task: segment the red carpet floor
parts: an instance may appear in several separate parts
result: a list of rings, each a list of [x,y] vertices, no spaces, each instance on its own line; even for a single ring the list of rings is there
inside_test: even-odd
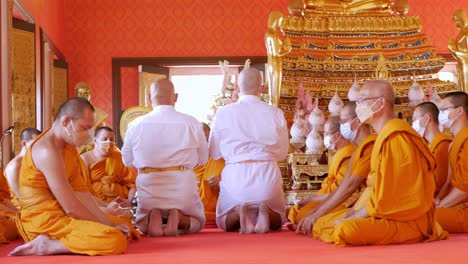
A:
[[[175,238],[144,238],[130,244],[126,254],[115,256],[100,256],[96,257],[82,256],[15,257],[7,257],[8,252],[22,243],[18,241],[13,242],[8,245],[0,247],[0,263],[43,263],[60,264],[83,263],[107,263],[116,264],[120,263],[131,264],[160,263],[208,264],[212,263],[221,264],[247,263],[290,264],[310,263],[325,264],[343,263],[350,264],[379,264],[422,263],[426,264],[439,263],[468,263],[468,235],[451,235],[449,240],[426,243],[403,245],[355,247],[338,248],[304,236],[300,236],[286,230],[279,232],[262,235],[240,235],[236,233],[226,233],[214,228],[208,228],[197,234],[186,235]]]

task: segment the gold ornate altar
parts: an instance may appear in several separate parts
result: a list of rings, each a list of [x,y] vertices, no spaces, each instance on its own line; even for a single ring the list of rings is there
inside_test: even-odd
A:
[[[276,19],[281,22],[276,33],[282,43],[290,43],[291,47],[290,52],[279,57],[271,51],[275,47],[267,47],[269,61],[275,60],[275,65],[270,66],[281,72],[270,76],[279,76],[281,80],[272,95],[279,94],[279,100],[273,99],[284,112],[288,120],[292,120],[295,101],[299,84],[303,84],[304,90],[310,92],[311,96],[326,99],[319,102],[324,108],[337,90],[341,98],[345,98],[348,91],[355,79],[360,83],[373,78],[385,78],[392,82],[400,105],[406,105],[408,90],[414,79],[423,84],[430,83],[440,94],[457,90],[454,83],[441,81],[435,76],[445,64],[445,59],[438,55],[426,35],[421,33],[421,23],[418,17],[406,16],[409,7],[407,1],[399,0],[392,1],[382,0],[290,0],[288,5],[290,14]],[[269,25],[269,35],[276,25]],[[381,72],[387,72],[387,76],[380,76]]]
[[[454,83],[439,80],[436,74],[445,66],[445,59],[437,54],[427,35],[421,33],[422,26],[418,17],[406,15],[409,9],[408,0],[288,0],[289,14],[282,16],[280,12],[274,10],[270,15],[265,41],[268,58],[268,80],[273,103],[283,110],[288,121],[292,121],[294,117],[295,105],[300,84],[313,97],[320,98],[319,107],[324,110],[336,91],[341,98],[346,98],[349,90],[355,81],[361,84],[370,79],[388,79],[392,84],[396,93],[396,104],[395,111],[404,117],[411,117],[408,107],[408,91],[415,80],[422,85],[429,84],[436,89],[439,94],[458,90]],[[289,170],[284,169],[283,179],[285,183],[286,204],[291,205],[296,200],[313,193],[315,188],[320,185],[328,169],[328,165],[315,165],[306,154],[291,153],[288,157]],[[461,32],[452,46],[459,50],[460,43],[465,44],[468,26],[466,16],[458,13],[454,19]]]

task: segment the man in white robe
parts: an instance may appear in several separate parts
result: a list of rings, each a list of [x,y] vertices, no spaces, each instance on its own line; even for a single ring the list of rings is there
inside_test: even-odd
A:
[[[287,124],[282,111],[261,101],[257,95],[262,84],[262,78],[260,72],[253,68],[246,68],[240,74],[238,80],[240,91],[240,97],[238,102],[219,108],[216,114],[209,141],[210,156],[214,159],[224,158],[226,165],[222,173],[216,216],[217,225],[225,231],[236,231],[240,229],[240,233],[262,233],[281,228],[285,218],[285,208],[281,174],[277,162],[286,158],[288,147],[288,137]]]
[[[133,166],[139,170],[136,182],[138,201],[136,216],[136,226],[144,233],[150,236],[174,236],[181,232],[198,232],[204,227],[205,221],[204,209],[198,193],[196,178],[192,169],[197,165],[202,165],[206,163],[208,158],[208,151],[207,142],[200,122],[188,115],[176,111],[174,107],[178,95],[174,91],[174,85],[167,79],[161,79],[151,85],[150,94],[153,110],[144,116],[138,118],[129,124],[122,150],[122,155],[125,166]]]

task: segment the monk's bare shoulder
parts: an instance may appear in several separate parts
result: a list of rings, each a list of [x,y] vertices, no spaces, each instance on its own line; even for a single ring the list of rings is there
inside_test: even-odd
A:
[[[31,152],[33,161],[35,165],[39,168],[43,164],[47,163],[48,164],[58,162],[63,162],[61,155],[62,151],[63,151],[63,147],[58,146],[54,139],[52,135],[45,135],[35,142],[31,147]]]

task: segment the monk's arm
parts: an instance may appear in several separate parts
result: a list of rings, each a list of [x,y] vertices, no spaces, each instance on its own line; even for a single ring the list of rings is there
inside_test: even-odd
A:
[[[19,173],[21,166],[21,164],[16,160],[18,159],[14,159],[6,166],[4,174],[7,181],[11,189],[11,190],[16,197],[19,197]]]
[[[65,163],[61,154],[61,151],[54,149],[54,146],[37,146],[32,150],[33,160],[38,170],[42,172],[52,193],[63,209],[67,214],[74,218],[98,222],[101,220],[92,213],[82,202],[78,199],[66,176]]]
[[[448,174],[446,181],[437,195],[435,199],[436,206],[439,205],[441,200],[448,195],[449,192],[451,187],[451,169],[449,165]]]
[[[4,198],[3,203],[0,203],[0,211],[4,211],[12,214],[16,214],[17,210],[16,207],[13,206],[9,200],[5,199]],[[10,203],[7,203],[8,202]]]
[[[447,196],[442,199],[439,204],[438,207],[445,208],[452,207],[457,205],[460,204],[468,199],[468,193],[461,190],[455,187],[454,187]]]
[[[114,226],[113,222],[108,219],[105,215],[103,211],[97,204],[93,196],[88,192],[75,192],[75,194],[79,199],[87,208],[87,209],[99,220],[95,222],[99,222],[106,225],[113,226]]]
[[[314,213],[318,218],[330,212],[335,208],[345,201],[364,183],[365,179],[360,176],[351,175],[345,178],[334,193],[332,193],[330,197],[322,204],[319,207]]]

